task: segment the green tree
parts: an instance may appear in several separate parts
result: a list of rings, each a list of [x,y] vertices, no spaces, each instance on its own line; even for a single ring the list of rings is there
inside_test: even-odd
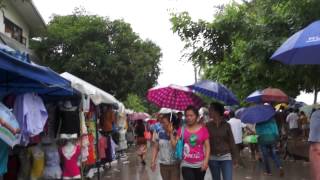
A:
[[[143,102],[140,97],[135,94],[128,94],[128,95],[125,101],[124,102],[124,103],[126,107],[127,108],[135,111],[136,112],[146,112],[147,110],[147,108],[145,107]]]
[[[66,16],[54,16],[47,26],[47,30],[42,36],[40,41],[34,41],[32,45],[40,59],[40,63],[48,66],[59,72],[67,71],[93,84],[114,95],[121,100],[125,100],[129,92],[133,92],[139,96],[144,97],[148,89],[154,86],[160,73],[159,63],[162,56],[161,50],[156,44],[149,40],[142,40],[132,29],[130,25],[122,20],[110,20],[106,18],[94,15],[89,15],[82,10],[76,9],[74,14]]]
[[[318,91],[320,86],[320,82],[314,78],[319,72],[320,68],[304,66],[288,66],[275,62],[270,61],[270,57],[277,48],[290,36],[313,21],[319,19],[320,15],[320,4],[315,0],[302,1],[298,0],[254,0],[252,1],[245,1],[241,4],[235,3],[220,7],[217,7],[217,12],[212,22],[207,22],[200,20],[197,22],[192,21],[188,13],[173,14],[171,20],[173,27],[173,31],[176,32],[185,43],[185,48],[190,61],[192,61],[204,70],[204,78],[216,80],[228,86],[242,99],[255,90],[272,86],[283,89],[289,95],[293,97],[297,96],[301,90],[312,91]]]

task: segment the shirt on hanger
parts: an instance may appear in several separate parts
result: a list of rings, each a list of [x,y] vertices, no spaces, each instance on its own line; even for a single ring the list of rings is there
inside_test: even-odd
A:
[[[39,134],[43,131],[45,125],[48,117],[48,114],[46,109],[41,98],[37,95],[33,93],[25,93],[27,94],[17,96],[14,106],[14,110],[13,111],[16,117],[21,129],[21,144],[26,146],[29,142],[29,138],[35,136]]]

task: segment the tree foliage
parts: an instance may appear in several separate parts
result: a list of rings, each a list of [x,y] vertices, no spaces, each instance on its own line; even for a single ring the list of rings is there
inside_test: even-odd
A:
[[[40,63],[48,66],[59,72],[67,71],[93,84],[114,95],[121,100],[124,100],[129,92],[134,93],[141,97],[144,97],[148,89],[154,86],[160,73],[159,63],[162,56],[160,48],[156,44],[149,40],[142,40],[132,29],[130,25],[122,20],[110,20],[106,18],[94,15],[89,15],[82,10],[76,10],[73,15],[63,16],[54,16],[48,25],[46,33],[42,35],[41,40],[32,42],[33,47],[40,59]]]
[[[138,96],[134,94],[128,94],[128,95],[125,101],[124,102],[124,103],[126,107],[127,108],[135,111],[136,112],[146,112],[147,110],[147,108],[145,107],[143,102],[141,98]]]
[[[310,23],[320,18],[320,3],[316,0],[309,0],[305,1],[297,0],[253,0],[244,2],[240,4],[234,3],[221,7],[217,7],[215,17],[211,22],[207,22],[200,20],[196,22],[192,20],[188,13],[173,14],[171,20],[173,27],[173,31],[178,34],[185,43],[185,49],[190,61],[192,61],[204,70],[204,78],[216,80],[228,86],[242,99],[255,90],[270,87],[274,87],[281,88],[291,96],[294,97],[302,90],[311,91],[320,89],[320,81],[315,78],[320,71],[320,68],[316,66],[311,67],[305,66],[291,66],[283,65],[277,62],[270,61],[270,58],[273,53],[287,38]]]

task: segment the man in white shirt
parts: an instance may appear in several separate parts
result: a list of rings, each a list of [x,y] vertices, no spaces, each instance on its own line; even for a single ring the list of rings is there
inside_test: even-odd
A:
[[[228,123],[230,124],[232,131],[235,142],[236,145],[238,149],[239,165],[244,166],[244,164],[241,158],[240,157],[241,150],[243,149],[243,143],[242,145],[243,137],[243,128],[244,128],[247,126],[243,123],[242,123],[240,119],[235,118],[235,114],[232,110],[229,114],[230,121],[229,119]]]
[[[295,111],[291,111],[291,113],[287,116],[286,121],[289,125],[289,131],[291,136],[293,137],[297,137],[299,132],[299,124],[298,126],[299,116],[298,117],[299,110],[297,109],[293,110]]]

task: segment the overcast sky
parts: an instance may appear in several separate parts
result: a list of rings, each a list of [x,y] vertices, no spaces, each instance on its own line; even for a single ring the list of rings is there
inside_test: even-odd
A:
[[[75,7],[83,7],[91,14],[95,14],[103,16],[107,16],[113,19],[117,19],[121,18],[132,25],[133,30],[139,34],[144,39],[150,39],[161,47],[163,55],[161,66],[162,72],[158,80],[159,85],[163,86],[171,84],[186,85],[191,85],[194,81],[194,77],[193,68],[191,64],[181,60],[183,45],[178,36],[171,31],[171,25],[169,21],[170,16],[168,10],[176,12],[188,11],[195,20],[199,19],[212,20],[214,12],[214,6],[230,2],[230,0],[33,0],[38,9],[46,22],[48,22],[53,14],[66,15],[72,13]]]
[[[214,6],[229,3],[233,0],[33,0],[33,1],[46,22],[48,23],[53,14],[63,15],[67,15],[72,13],[75,7],[83,7],[91,14],[95,14],[103,16],[107,16],[112,19],[118,19],[120,18],[131,24],[134,31],[140,35],[144,39],[150,39],[160,46],[162,50],[163,56],[161,63],[162,72],[158,80],[159,85],[164,86],[171,84],[186,85],[191,85],[194,81],[194,77],[193,68],[191,64],[181,60],[183,45],[178,36],[173,34],[169,20],[170,16],[169,11],[177,12],[188,11],[194,20],[202,19],[210,21],[213,19],[214,11]],[[311,104],[314,96],[303,94],[297,98],[299,100]]]

